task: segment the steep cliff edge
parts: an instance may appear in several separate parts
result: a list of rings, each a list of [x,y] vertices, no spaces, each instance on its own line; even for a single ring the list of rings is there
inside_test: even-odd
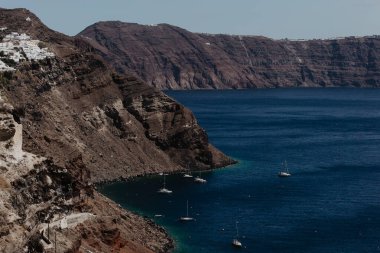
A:
[[[25,33],[33,39],[37,39],[55,55],[38,61],[21,61],[15,65],[16,71],[3,73],[2,91],[16,109],[15,113],[21,120],[24,126],[24,149],[30,152],[52,158],[57,165],[64,165],[65,161],[80,155],[92,174],[92,181],[96,182],[162,171],[173,171],[184,167],[190,162],[192,169],[207,169],[230,164],[231,160],[224,156],[212,156],[216,151],[208,142],[207,134],[197,123],[191,112],[159,91],[150,87],[131,75],[125,76],[117,75],[94,53],[94,49],[81,39],[68,37],[50,30],[42,25],[36,17],[28,12],[12,15],[12,11],[2,10],[0,20],[7,28],[0,35],[5,38],[10,32]],[[32,21],[26,21],[25,16],[29,17]]]
[[[164,171],[178,171],[191,163],[191,169],[207,169],[232,164],[231,160],[209,144],[206,133],[197,123],[191,112],[159,91],[130,75],[118,75],[98,56],[91,45],[79,38],[72,38],[53,31],[44,26],[36,16],[24,9],[7,10],[0,8],[0,221],[0,252],[54,252],[54,246],[58,245],[59,252],[167,252],[173,247],[173,243],[164,230],[147,220],[122,209],[95,191],[92,183]]]
[[[268,38],[256,36],[243,36],[213,35],[192,33],[180,28],[164,24],[160,24],[156,26],[146,26],[135,24],[110,21],[97,23],[87,28],[79,34],[86,39],[121,73],[134,72],[149,84],[160,89],[213,89],[285,87],[380,87],[380,38],[376,36],[357,38],[352,37],[339,39],[302,41],[274,40]]]

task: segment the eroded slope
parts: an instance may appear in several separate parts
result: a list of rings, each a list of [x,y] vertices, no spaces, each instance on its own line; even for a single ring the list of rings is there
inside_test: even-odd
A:
[[[180,170],[189,163],[193,169],[205,169],[227,165],[233,162],[209,144],[206,133],[197,123],[191,112],[159,91],[148,86],[135,77],[115,74],[94,52],[94,48],[81,39],[71,38],[53,31],[44,26],[36,16],[24,9],[8,10],[0,9],[0,37],[1,41],[0,68],[0,252],[53,252],[56,244],[60,252],[167,252],[173,247],[173,243],[164,230],[150,221],[127,212],[96,192],[93,183],[156,172]]]
[[[147,26],[113,21],[111,22],[100,22],[90,26],[79,34],[96,47],[104,58],[114,66],[121,73],[127,73],[131,71],[137,74],[149,84],[160,89],[220,89],[243,88],[288,87],[378,87],[380,83],[380,40],[379,36],[357,38],[353,37],[329,40],[291,41],[287,40],[273,40],[268,38],[256,36],[239,36],[202,34],[192,33],[181,28],[163,24],[155,26]]]

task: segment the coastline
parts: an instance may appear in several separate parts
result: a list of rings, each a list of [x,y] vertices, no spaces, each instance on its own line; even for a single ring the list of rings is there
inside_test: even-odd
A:
[[[27,61],[15,66],[16,73],[7,80],[7,85],[13,89],[2,89],[2,97],[16,109],[11,112],[15,121],[23,126],[17,147],[35,156],[48,158],[43,170],[35,170],[31,165],[29,173],[17,175],[17,180],[27,181],[31,184],[7,184],[7,202],[12,203],[13,192],[21,190],[26,192],[17,208],[9,207],[22,217],[24,224],[20,231],[34,235],[33,239],[25,238],[25,243],[39,244],[39,231],[30,231],[29,224],[44,227],[46,223],[63,221],[68,213],[81,215],[91,213],[95,218],[75,223],[78,228],[70,228],[68,233],[57,230],[59,240],[63,242],[62,249],[75,251],[82,247],[107,252],[113,247],[124,248],[129,252],[165,252],[172,247],[168,234],[138,216],[124,215],[119,207],[109,199],[92,191],[94,183],[122,180],[164,172],[180,172],[186,164],[191,163],[192,167],[199,169],[220,168],[235,162],[208,143],[207,133],[200,127],[191,111],[132,75],[116,75],[111,67],[100,59],[87,42],[66,36],[47,28],[36,15],[25,9],[1,9],[1,19],[7,28],[2,30],[2,36],[7,36],[9,32],[25,33],[24,37],[45,43],[50,53],[49,58],[36,63]],[[3,221],[11,228],[7,232],[11,238],[21,222],[11,219]],[[64,181],[54,173],[57,168],[65,172],[70,180]],[[45,173],[47,178],[35,177],[35,173]],[[31,211],[33,215],[24,215],[25,211]],[[119,221],[122,228],[113,227]],[[46,194],[45,199],[41,198],[41,192]],[[46,87],[40,87],[41,83],[47,83]],[[15,244],[20,244],[20,240],[15,240]],[[134,231],[140,227],[143,231]],[[14,43],[18,42],[15,36]],[[109,217],[115,217],[116,221]]]
[[[90,226],[94,226],[94,224],[99,223],[105,230],[117,230],[117,238],[113,238],[112,235],[108,239],[110,248],[117,248],[124,244],[128,245],[131,243],[135,244],[129,249],[133,249],[138,253],[147,252],[146,249],[152,250],[150,252],[159,252],[161,253],[172,252],[174,248],[174,243],[169,234],[165,229],[146,217],[134,213],[134,212],[124,208],[100,192],[96,190],[94,204],[93,208],[102,221],[98,222],[96,221],[91,224],[84,224]],[[91,238],[86,238],[87,242],[91,245]],[[83,227],[79,227],[78,230],[83,230]],[[110,236],[107,233],[106,236]],[[128,240],[123,243],[123,241]]]
[[[167,228],[166,228],[149,215],[139,210],[134,210],[128,207],[124,207],[103,193],[100,188],[104,186],[109,184],[118,183],[129,182],[137,179],[146,177],[159,176],[159,173],[155,172],[153,173],[140,173],[140,174],[112,180],[108,180],[100,182],[95,183],[95,189],[97,193],[107,200],[108,203],[112,203],[113,208],[119,209],[139,219],[141,226],[146,227],[151,227],[159,231],[164,233],[164,238],[160,238],[160,240],[156,242],[164,251],[161,252],[166,252],[170,253],[176,250],[180,249],[181,245],[179,242],[178,237],[174,232]],[[212,172],[228,168],[242,162],[234,158],[231,159],[235,162],[231,164],[226,166],[225,166],[207,170],[197,170],[191,172]],[[163,172],[171,175],[180,175],[188,170],[182,169],[183,170]],[[170,242],[168,243],[160,243],[163,241]]]
[[[144,177],[155,176],[160,174],[158,173],[165,173],[169,175],[175,175],[180,174],[186,172],[188,172],[188,170],[181,168],[183,169],[177,170],[171,170],[159,172],[149,172],[137,173],[133,175],[128,175],[124,177],[121,177],[113,179],[96,181],[94,183],[96,187],[101,186],[105,184],[107,184],[119,182],[126,182],[131,181],[138,178]],[[219,170],[228,168],[241,162],[240,160],[233,158],[231,158],[233,162],[230,164],[224,166],[212,168],[213,169],[197,170],[191,170],[192,173],[197,172],[211,172]]]
[[[172,238],[175,238],[168,230],[161,225],[156,222],[155,220],[144,214],[136,210],[131,209],[129,208],[123,207],[102,193],[98,191],[98,192],[102,197],[106,198],[109,203],[112,203],[112,206],[120,209],[135,219],[140,223],[142,227],[146,228],[150,227],[164,234],[164,237],[158,238],[161,240],[157,240],[156,244],[161,246],[159,247],[164,251],[161,251],[167,253],[171,253],[177,248],[176,245],[176,241]]]

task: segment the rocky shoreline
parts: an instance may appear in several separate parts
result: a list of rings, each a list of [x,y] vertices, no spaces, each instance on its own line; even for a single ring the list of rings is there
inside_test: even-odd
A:
[[[63,168],[57,166],[46,158],[27,153],[22,150],[22,125],[15,121],[11,113],[15,109],[0,97],[0,149],[1,153],[0,168],[0,194],[2,201],[0,205],[0,212],[2,216],[0,220],[0,244],[2,251],[6,253],[26,251],[31,252],[54,252],[56,246],[62,252],[77,252],[98,250],[107,252],[111,249],[117,252],[170,252],[174,247],[174,243],[165,230],[155,224],[151,220],[141,217],[123,209],[118,205],[95,191],[93,187],[85,182],[83,172],[83,163],[80,159]],[[73,171],[80,169],[82,175],[78,178]],[[68,218],[74,216],[78,218]]]
[[[174,244],[165,230],[152,222],[123,209],[96,191],[94,187],[95,183],[163,172],[168,173],[181,171],[189,164],[193,170],[207,170],[226,166],[235,162],[210,144],[206,132],[200,127],[191,111],[132,75],[119,75],[101,59],[92,46],[82,39],[69,37],[49,29],[32,13],[25,9],[0,10],[0,37],[9,39],[8,44],[21,45],[17,50],[17,58],[14,51],[1,54],[0,85],[0,147],[2,151],[0,157],[0,215],[0,246],[5,253],[22,252],[54,252],[54,247],[58,246],[61,252],[134,252],[138,253],[167,252],[173,249]]]

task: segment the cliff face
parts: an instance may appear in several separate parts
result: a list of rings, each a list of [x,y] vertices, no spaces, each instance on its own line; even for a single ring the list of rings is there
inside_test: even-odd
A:
[[[166,252],[174,246],[165,231],[151,222],[123,210],[94,190],[93,183],[149,173],[180,170],[190,163],[192,169],[206,169],[227,165],[233,162],[209,144],[206,133],[197,123],[191,112],[159,91],[130,75],[116,74],[95,52],[94,48],[82,39],[69,37],[51,30],[44,26],[36,16],[24,9],[7,10],[0,9],[0,215],[0,247],[3,252],[54,252],[53,245],[57,244],[61,252]],[[57,232],[57,241],[51,237]]]
[[[149,84],[160,89],[220,89],[243,88],[286,87],[333,87],[337,86],[348,87],[380,87],[380,37],[349,38],[330,40],[321,40],[299,41],[276,40],[255,36],[239,36],[196,34],[177,27],[164,24],[149,26],[118,22],[99,22],[87,28],[79,34],[100,51],[104,59],[111,63],[121,73],[127,73],[131,71],[139,76]]]
[[[55,56],[37,61],[23,61],[16,65],[17,70],[10,73],[11,77],[3,75],[2,91],[9,101],[16,108],[15,112],[24,126],[24,148],[28,151],[48,157],[52,157],[56,164],[63,165],[66,161],[81,155],[84,162],[91,172],[93,181],[109,180],[147,173],[178,170],[190,163],[193,169],[207,169],[222,165],[226,165],[231,162],[227,157],[213,156],[215,149],[209,145],[206,133],[197,123],[191,112],[159,91],[152,88],[131,75],[123,76],[116,74],[94,53],[94,49],[80,38],[71,38],[47,29],[34,16],[30,22],[25,21],[25,17],[18,19],[10,15],[11,11],[2,11],[0,21],[7,25],[7,29],[2,32],[2,37],[11,32],[25,33],[45,44]]]

